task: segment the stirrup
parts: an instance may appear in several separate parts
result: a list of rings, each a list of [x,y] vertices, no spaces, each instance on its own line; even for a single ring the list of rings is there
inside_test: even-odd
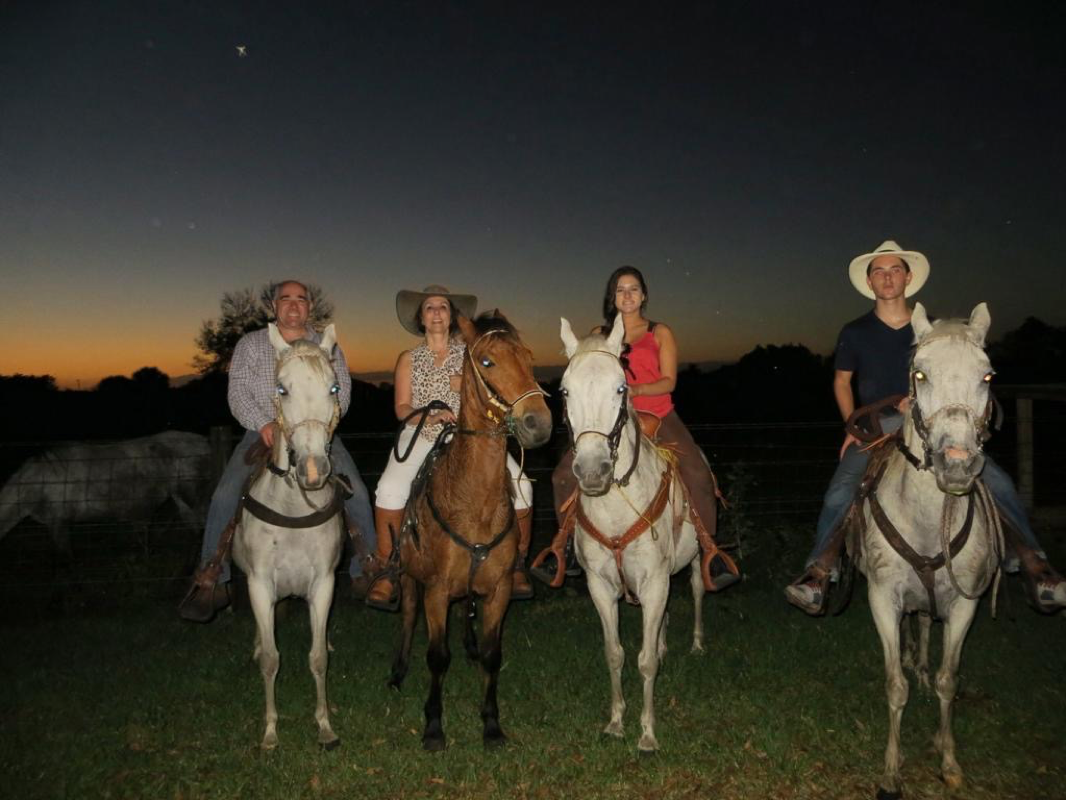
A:
[[[386,571],[382,571],[373,578],[368,588],[364,603],[368,607],[387,612],[395,612],[399,610],[401,599],[401,593],[398,575],[392,574]],[[385,602],[379,601],[373,597],[374,588],[383,580],[390,580],[393,588]]]
[[[829,585],[831,575],[830,571],[813,566],[785,588],[785,596],[787,601],[811,616],[820,616],[824,615],[828,606]],[[813,583],[817,585],[817,591],[815,602],[808,601],[798,589],[798,587]],[[820,570],[822,574],[818,574]]]
[[[206,623],[212,621],[216,613],[230,605],[232,599],[229,584],[218,584],[216,580],[209,583],[194,580],[192,585],[178,606],[179,615],[182,619],[193,622]]]

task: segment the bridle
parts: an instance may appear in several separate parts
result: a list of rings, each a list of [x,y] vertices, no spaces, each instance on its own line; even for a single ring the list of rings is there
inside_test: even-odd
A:
[[[506,329],[498,328],[487,331],[476,339],[465,351],[480,388],[479,397],[484,393],[485,405],[484,416],[495,424],[497,431],[503,430],[506,434],[514,434],[514,423],[513,410],[522,400],[534,395],[551,396],[535,382],[533,387],[522,393],[512,401],[507,401],[502,395],[481,373],[472,354],[482,341],[492,335],[510,333]],[[456,433],[473,433],[458,428]]]
[[[929,470],[932,465],[932,449],[929,442],[931,426],[939,415],[952,411],[963,411],[974,430],[978,446],[978,452],[982,452],[984,443],[992,436],[989,429],[994,406],[994,401],[990,393],[986,408],[979,418],[968,404],[954,403],[943,405],[926,418],[917,400],[917,384],[920,371],[915,366],[915,360],[920,344],[911,360],[909,379],[909,396],[912,423],[922,444],[923,456],[920,460],[905,444],[902,436],[899,437],[897,447],[912,466],[919,470]],[[991,373],[985,379],[990,380]]]
[[[566,403],[566,394],[563,395],[564,418],[570,437],[572,451],[576,454],[578,440],[584,435],[597,435],[606,439],[610,452],[612,468],[616,466],[618,449],[623,431],[630,420],[629,407],[629,388],[627,383],[623,382],[620,394],[621,400],[618,413],[613,426],[608,433],[592,429],[583,431],[575,437],[572,428]],[[627,486],[638,464],[640,451],[640,428],[634,419],[634,424],[638,434],[632,462],[629,468],[621,478],[615,478],[614,482],[623,487]],[[571,358],[571,362],[581,356],[598,354],[610,357],[622,368],[622,363],[618,356],[609,351],[597,349],[578,352]]]
[[[272,458],[268,462],[268,467],[272,473],[280,477],[285,477],[292,468],[295,458],[293,443],[293,434],[302,427],[320,426],[325,429],[326,452],[328,457],[331,446],[332,438],[341,417],[339,392],[332,392],[333,406],[330,421],[308,418],[289,426],[284,416],[281,403],[281,394],[278,390],[274,395],[273,402],[275,409],[275,420],[288,446],[288,467],[284,470],[277,467]],[[276,380],[285,364],[294,359],[328,360],[322,352],[306,352],[294,350],[277,360],[275,371]]]

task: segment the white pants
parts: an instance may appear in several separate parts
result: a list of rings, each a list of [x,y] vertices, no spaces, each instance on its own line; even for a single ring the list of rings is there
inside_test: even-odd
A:
[[[396,447],[391,450],[388,463],[378,482],[375,497],[375,505],[383,509],[396,510],[404,508],[409,497],[412,483],[418,471],[433,446],[424,438],[419,436],[406,460],[402,462],[397,461],[395,455]],[[530,480],[521,472],[516,461],[508,454],[507,459],[507,468],[511,477],[515,509],[522,510],[530,508],[532,501],[532,488]],[[402,454],[408,446],[415,431],[413,426],[407,426],[400,434],[398,448]]]

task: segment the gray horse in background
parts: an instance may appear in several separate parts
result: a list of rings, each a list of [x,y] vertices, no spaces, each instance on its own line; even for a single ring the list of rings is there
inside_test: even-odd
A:
[[[863,530],[857,565],[867,575],[871,613],[883,645],[889,715],[889,733],[879,798],[900,798],[900,734],[902,714],[908,698],[908,683],[901,666],[900,632],[902,615],[915,611],[944,620],[943,659],[934,681],[942,718],[934,742],[940,753],[943,779],[950,788],[959,788],[964,777],[956,759],[952,725],[952,708],[962,647],[980,598],[996,574],[1002,545],[991,498],[979,477],[985,461],[981,446],[987,437],[992,369],[983,347],[991,319],[984,303],[974,309],[968,321],[941,320],[931,324],[922,305],[917,304],[911,317],[917,343],[910,369],[910,405],[904,416],[900,445],[881,464],[876,474],[867,476],[861,510]],[[927,643],[928,621],[923,621],[922,635]]]
[[[185,432],[167,431],[142,438],[105,443],[78,443],[51,448],[27,459],[0,490],[0,539],[25,518],[31,518],[47,527],[56,546],[65,554],[70,554],[70,525],[105,520],[123,523],[146,523],[168,499],[172,500],[183,521],[191,527],[201,527],[209,473],[210,449],[207,437]]]

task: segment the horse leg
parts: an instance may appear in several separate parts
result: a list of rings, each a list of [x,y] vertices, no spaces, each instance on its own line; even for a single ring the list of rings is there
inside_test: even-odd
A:
[[[589,592],[600,618],[603,631],[605,657],[609,671],[611,687],[610,720],[602,733],[619,738],[623,735],[623,717],[626,706],[622,691],[621,675],[626,653],[621,646],[618,629],[618,591],[595,573],[587,571],[587,584]]]
[[[659,746],[654,733],[654,685],[659,665],[659,641],[662,631],[669,588],[669,575],[663,575],[662,580],[648,579],[645,584],[645,590],[639,597],[643,612],[643,632],[642,647],[638,657],[638,666],[643,679],[643,708],[641,718],[642,734],[638,742],[638,752],[642,754],[650,754],[658,750]]]
[[[507,738],[499,723],[499,711],[497,697],[498,678],[502,659],[502,629],[503,619],[510,600],[512,585],[512,572],[508,569],[503,576],[494,593],[483,602],[482,615],[482,634],[479,652],[480,662],[483,674],[484,690],[481,714],[483,725],[483,742],[485,746],[496,746],[505,743]]]
[[[308,604],[312,636],[312,645],[309,656],[310,669],[315,681],[317,698],[316,702],[315,717],[319,729],[318,742],[325,750],[332,750],[340,744],[339,737],[335,734],[330,725],[326,686],[328,663],[327,621],[334,590],[335,579],[333,572],[328,572],[315,584],[313,594],[308,600]]]
[[[694,605],[694,617],[693,642],[690,653],[702,655],[705,651],[704,645],[703,598],[706,591],[702,580],[699,550],[690,564],[690,583]]]
[[[901,762],[900,745],[901,722],[909,691],[908,683],[903,673],[900,654],[900,631],[901,611],[894,601],[888,587],[877,587],[872,582],[869,594],[871,612],[883,646],[886,677],[886,688],[889,716],[889,732],[885,755],[885,769],[877,795],[880,800],[893,800],[902,797],[901,790],[900,767]]]
[[[464,636],[463,640],[464,648],[468,659],[472,661],[476,661],[483,656],[479,650],[475,625],[476,623],[476,607],[472,598],[468,598],[464,608]]]
[[[399,690],[408,672],[412,642],[417,620],[418,602],[421,588],[411,576],[404,574],[400,578],[401,588],[402,633],[400,643],[395,655],[388,684],[392,688]]]
[[[917,656],[915,671],[920,688],[927,690],[931,689],[929,667],[929,643],[932,620],[929,614],[922,612],[918,612],[919,636]]]
[[[446,586],[437,585],[426,589],[423,602],[427,628],[428,645],[427,654],[427,664],[431,673],[431,683],[430,692],[424,707],[426,723],[422,740],[424,749],[431,751],[442,751],[446,745],[442,724],[442,686],[444,677],[450,664],[451,656],[448,645],[448,629],[449,600]]]
[[[256,653],[264,683],[265,699],[265,731],[261,747],[267,750],[275,748],[278,742],[276,730],[277,714],[275,699],[275,681],[279,665],[279,656],[275,643],[274,632],[275,598],[272,591],[253,575],[248,581],[249,598],[257,624]]]
[[[944,622],[942,665],[936,674],[935,687],[940,703],[941,716],[939,729],[934,741],[942,760],[941,770],[945,784],[952,789],[961,788],[963,781],[963,774],[955,756],[955,743],[952,728],[953,701],[957,690],[957,672],[961,656],[961,649],[977,607],[977,602],[958,598]]]

